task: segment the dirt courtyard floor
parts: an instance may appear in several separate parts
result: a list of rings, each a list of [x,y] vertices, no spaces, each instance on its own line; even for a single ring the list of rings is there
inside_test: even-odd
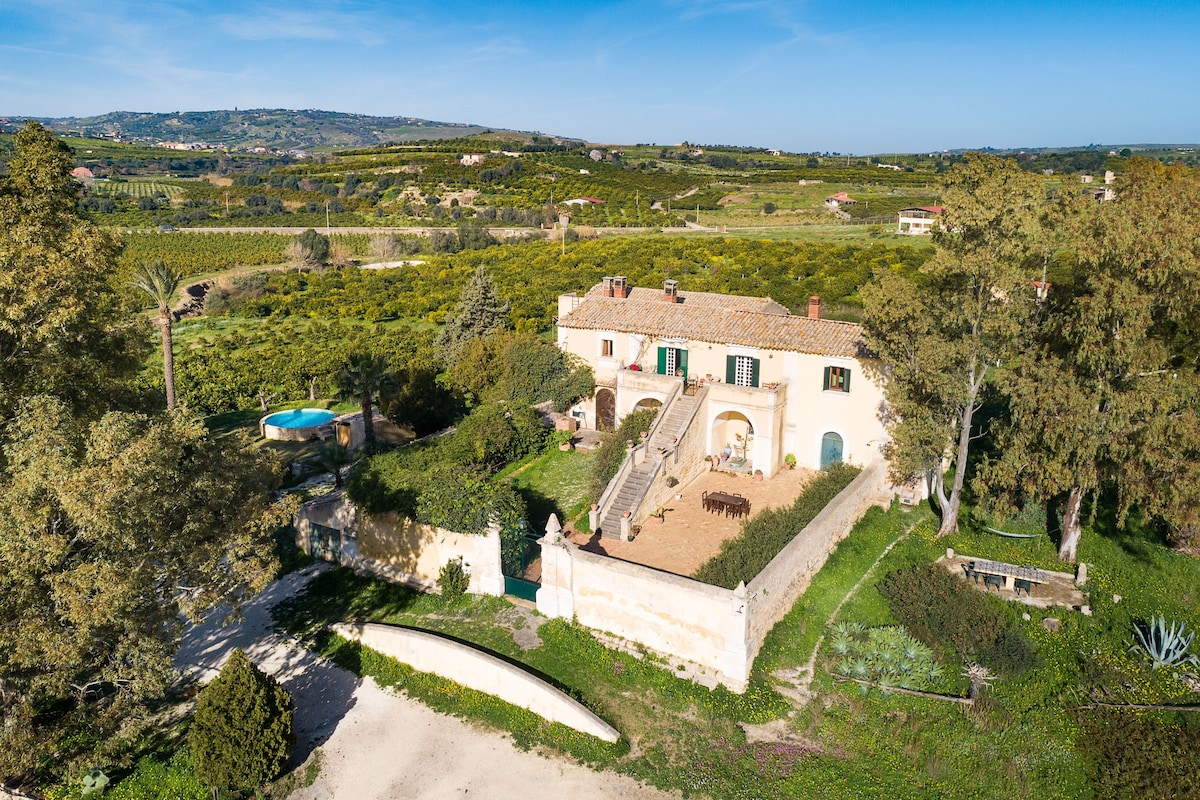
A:
[[[778,472],[770,479],[756,481],[749,475],[717,471],[705,472],[688,484],[677,487],[679,496],[666,503],[663,523],[648,519],[642,522],[637,535],[631,543],[579,532],[570,532],[569,539],[583,549],[685,576],[689,575],[718,552],[722,542],[737,535],[745,518],[735,518],[705,511],[702,505],[703,492],[739,493],[751,502],[750,518],[765,509],[790,506],[816,472],[812,470],[797,468]]]

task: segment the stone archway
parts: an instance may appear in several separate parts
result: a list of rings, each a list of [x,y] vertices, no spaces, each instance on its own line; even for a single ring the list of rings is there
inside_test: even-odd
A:
[[[596,391],[596,410],[597,428],[602,431],[611,431],[616,429],[616,396],[614,390],[607,388],[601,388]]]
[[[715,416],[710,426],[711,453],[728,456],[721,461],[731,467],[749,469],[753,466],[752,455],[753,451],[752,444],[754,432],[753,424],[747,416],[737,411],[725,411]]]
[[[633,407],[632,411],[638,411],[648,409],[659,409],[662,405],[662,401],[653,397],[646,397],[638,401]]]

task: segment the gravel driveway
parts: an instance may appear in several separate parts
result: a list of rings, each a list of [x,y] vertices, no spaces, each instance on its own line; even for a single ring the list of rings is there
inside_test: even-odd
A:
[[[246,607],[242,621],[224,628],[212,621],[187,629],[175,666],[206,681],[214,677],[232,649],[240,646],[259,667],[275,675],[292,694],[296,704],[297,764],[321,748],[321,773],[313,785],[291,794],[293,800],[361,799],[380,798],[435,800],[446,798],[483,797],[498,800],[600,800],[604,798],[676,798],[624,776],[591,770],[560,758],[549,758],[515,748],[507,736],[479,730],[456,718],[444,715],[347,672],[273,631],[270,607],[300,590],[321,568],[313,567],[277,580]]]

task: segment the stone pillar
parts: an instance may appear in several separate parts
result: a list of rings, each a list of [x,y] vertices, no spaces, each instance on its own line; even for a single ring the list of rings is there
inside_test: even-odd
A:
[[[734,692],[743,692],[747,688],[753,657],[752,648],[749,641],[750,619],[750,599],[744,582],[740,582],[730,595],[730,614],[725,643],[720,659],[720,669],[722,681]]]
[[[470,566],[470,592],[494,596],[504,596],[504,579],[502,571],[500,530],[498,525],[491,524],[484,535],[468,537],[471,541],[472,551],[467,560]]]
[[[574,616],[573,585],[573,546],[568,542],[560,538],[552,543],[548,535],[540,541],[541,546],[542,570],[541,583],[536,594],[536,606],[538,611],[549,618],[570,618]]]
[[[589,526],[593,533],[598,532],[600,525],[600,512],[599,514],[598,504],[592,503],[588,513]]]
[[[620,521],[620,537],[622,541],[632,541],[632,519],[628,512],[622,514]]]

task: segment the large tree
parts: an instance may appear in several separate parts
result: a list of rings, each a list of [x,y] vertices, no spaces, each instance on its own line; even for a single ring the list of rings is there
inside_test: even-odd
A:
[[[990,371],[1018,353],[1036,299],[1029,260],[1038,243],[1035,233],[1044,197],[1040,178],[1020,169],[1015,161],[975,153],[949,173],[943,198],[944,209],[933,237],[936,252],[914,281],[889,271],[863,290],[868,344],[889,369],[885,391],[888,405],[893,477],[904,482],[919,476],[929,476],[942,513],[939,536],[956,531],[975,415],[981,404]],[[954,469],[949,493],[943,482],[943,463],[948,456]]]
[[[173,318],[170,306],[171,301],[182,280],[182,275],[159,259],[141,265],[136,269],[131,280],[131,285],[146,296],[155,304],[158,313],[157,323],[160,330],[167,409],[174,410],[176,406],[175,382],[172,340],[172,326]]]
[[[1061,501],[1063,514],[1059,559],[1075,561],[1082,530],[1083,497],[1111,488],[1118,496],[1120,522],[1135,504],[1168,523],[1179,544],[1195,538],[1200,513],[1200,374],[1197,316],[1200,311],[1200,222],[1193,211],[1200,203],[1200,182],[1194,172],[1134,159],[1121,183],[1116,200],[1080,213],[1065,243],[1078,263],[1071,276],[1052,290],[1037,347],[1029,350],[1003,379],[1012,418],[999,437],[1000,455],[985,466],[980,485],[1008,500],[1014,493],[1030,499]]]
[[[213,439],[202,424],[171,413],[153,417],[112,411],[91,424],[80,422],[62,400],[41,396],[26,400],[7,428],[3,449],[8,468],[0,477],[0,650],[0,782],[20,781],[43,769],[58,772],[119,757],[145,718],[145,701],[161,696],[172,675],[171,659],[185,621],[200,618],[219,601],[237,601],[268,583],[276,566],[270,537],[290,509],[270,504],[264,479],[276,473],[274,462],[244,439]]]
[[[0,179],[0,418],[10,417],[22,397],[45,392],[65,399],[77,410],[92,413],[109,405],[124,381],[140,369],[147,341],[137,322],[122,310],[113,282],[119,243],[113,236],[80,218],[75,211],[80,187],[69,175],[75,160],[69,148],[36,123],[26,124],[15,137],[15,152],[8,162],[8,174]]]
[[[481,265],[476,270],[463,290],[459,301],[447,319],[435,345],[438,356],[449,366],[455,365],[463,349],[468,343],[509,327],[508,314],[511,303],[499,299],[495,285],[485,268]]]

